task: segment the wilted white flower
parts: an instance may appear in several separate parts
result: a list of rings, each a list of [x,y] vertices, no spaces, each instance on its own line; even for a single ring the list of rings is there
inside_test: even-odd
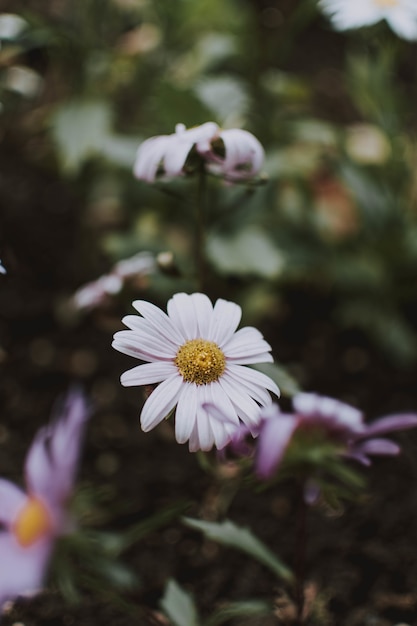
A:
[[[259,407],[271,404],[271,399],[268,389],[279,396],[279,389],[270,378],[246,365],[255,363],[271,361],[270,347],[259,331],[252,327],[245,327],[236,331],[241,318],[241,308],[234,303],[219,298],[213,307],[208,297],[201,293],[187,294],[178,292],[169,300],[166,314],[149,302],[137,300],[132,304],[142,316],[130,315],[124,318],[123,323],[131,329],[115,333],[113,347],[121,352],[148,362],[123,373],[121,383],[126,386],[159,384],[146,401],[141,414],[141,426],[144,431],[150,431],[176,408],[175,431],[177,442],[183,443],[189,440],[190,451],[209,450],[214,445],[219,449],[225,446],[242,420],[251,431],[255,430],[260,420]],[[204,402],[219,406],[228,419],[224,422],[212,417],[202,406]]]
[[[134,173],[137,178],[150,182],[154,181],[159,174],[165,177],[174,177],[183,175],[186,162],[193,148],[204,161],[208,170],[231,181],[250,179],[258,174],[262,166],[264,158],[264,151],[259,141],[248,131],[237,129],[221,130],[215,122],[208,122],[202,125],[187,130],[184,124],[176,124],[175,134],[152,137],[141,144],[138,150],[134,167]]]
[[[343,30],[362,27],[374,24],[385,19],[392,30],[399,36],[408,40],[412,40],[417,39],[417,4],[416,0],[320,0],[319,5],[326,14],[330,16],[332,23],[337,30]]]

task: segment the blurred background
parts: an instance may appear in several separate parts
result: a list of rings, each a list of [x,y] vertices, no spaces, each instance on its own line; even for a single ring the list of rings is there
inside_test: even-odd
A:
[[[43,624],[163,624],[158,605],[167,578],[175,577],[194,593],[204,615],[223,600],[258,595],[271,599],[274,593],[268,572],[235,554],[225,566],[222,550],[179,524],[177,512],[208,513],[214,483],[184,446],[176,445],[169,423],[146,435],[138,427],[143,390],[120,388],[119,376],[133,361],[111,349],[111,339],[135,298],[149,299],[163,308],[173,292],[196,290],[191,275],[197,181],[187,177],[151,186],[133,178],[132,168],[138,144],[149,136],[172,133],[180,121],[188,127],[212,120],[224,128],[246,128],[260,140],[266,150],[265,175],[256,185],[225,185],[214,179],[208,184],[207,253],[210,270],[207,292],[210,298],[225,297],[243,306],[243,323],[257,326],[272,345],[285,402],[299,388],[331,395],[363,408],[369,418],[417,408],[417,75],[417,45],[397,38],[384,22],[363,30],[336,33],[312,0],[0,0],[0,256],[8,274],[0,277],[0,473],[13,481],[21,482],[23,457],[35,432],[47,419],[54,400],[75,379],[82,382],[96,406],[81,472],[83,521],[87,527],[124,533],[139,527],[125,554],[135,578],[109,566],[108,584],[94,585],[94,575],[82,577],[78,560],[71,561],[71,571],[51,576],[51,590],[29,603],[18,603],[5,623]],[[320,589],[327,589],[321,617],[310,623],[388,626],[402,620],[417,624],[416,566],[409,547],[416,540],[415,437],[403,438],[403,460],[381,462],[369,475],[369,496],[349,510],[313,515],[310,572]],[[271,496],[243,490],[233,504],[234,518],[252,527],[271,546],[290,554],[292,509],[291,489]],[[112,272],[117,263],[140,253],[142,261],[128,279],[93,302],[81,304],[74,295],[82,286]],[[334,554],[343,553],[343,567]]]

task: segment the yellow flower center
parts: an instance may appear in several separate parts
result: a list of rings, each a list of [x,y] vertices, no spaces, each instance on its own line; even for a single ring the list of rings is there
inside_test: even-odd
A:
[[[398,5],[398,0],[374,0],[374,2],[377,6],[382,8],[391,7]]]
[[[218,380],[225,370],[226,360],[222,351],[216,343],[201,339],[193,339],[188,341],[180,347],[174,361],[180,373],[185,381],[201,385],[210,383]]]
[[[13,532],[19,544],[23,547],[29,547],[34,543],[42,536],[48,533],[52,528],[53,524],[49,513],[45,506],[40,500],[35,497],[29,497],[26,503],[19,513],[13,525]]]

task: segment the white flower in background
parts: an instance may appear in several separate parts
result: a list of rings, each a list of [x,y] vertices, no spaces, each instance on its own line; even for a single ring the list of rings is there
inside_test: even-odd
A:
[[[343,30],[357,28],[374,24],[384,19],[386,20],[392,30],[399,36],[408,40],[412,40],[417,39],[417,0],[320,0],[319,6],[330,18],[334,27],[338,30]]]
[[[156,263],[154,255],[148,252],[141,252],[131,257],[120,261],[113,267],[110,273],[102,276],[96,280],[88,283],[79,288],[72,297],[72,302],[77,310],[89,310],[101,305],[110,297],[120,292],[127,280],[137,277],[146,276],[150,274],[156,270]]]
[[[188,157],[193,148],[205,162],[208,170],[230,181],[234,181],[250,179],[258,174],[262,166],[264,158],[264,151],[259,141],[248,131],[237,129],[221,130],[215,122],[208,122],[202,125],[187,130],[184,124],[176,124],[175,134],[152,137],[141,144],[138,150],[134,167],[134,173],[137,178],[153,183],[158,176],[171,177],[182,176],[185,172],[184,168]]]
[[[123,386],[150,385],[160,383],[145,402],[141,415],[141,427],[146,432],[154,428],[176,407],[175,433],[178,443],[189,441],[190,451],[209,450],[214,444],[219,450],[225,446],[242,421],[254,432],[259,422],[259,405],[266,406],[272,402],[268,389],[279,396],[279,389],[270,378],[246,365],[256,363],[272,361],[271,348],[259,331],[252,327],[245,327],[236,331],[241,318],[241,307],[234,303],[219,298],[213,307],[208,297],[201,293],[190,294],[178,293],[169,300],[166,314],[149,302],[139,300],[132,303],[141,316],[127,315],[122,322],[131,329],[117,332],[114,337],[113,347],[119,351],[147,362],[124,373],[120,378]],[[209,415],[203,407],[203,402],[217,405],[228,418],[223,422]]]

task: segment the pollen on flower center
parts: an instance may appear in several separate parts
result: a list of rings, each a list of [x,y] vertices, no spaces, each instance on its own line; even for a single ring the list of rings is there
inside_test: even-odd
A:
[[[218,380],[225,370],[226,362],[224,354],[217,344],[208,340],[198,339],[193,339],[188,341],[180,347],[175,358],[174,362],[183,378],[187,382],[191,382],[200,385],[207,384]]]
[[[34,497],[30,497],[19,513],[13,525],[13,532],[19,544],[23,547],[28,547],[38,540],[41,536],[47,534],[52,529],[52,521],[49,513],[44,504],[38,499]]]

